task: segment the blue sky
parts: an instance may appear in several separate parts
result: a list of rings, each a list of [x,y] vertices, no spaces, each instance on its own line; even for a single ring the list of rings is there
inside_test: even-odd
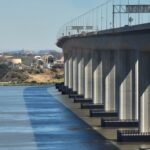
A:
[[[6,50],[25,49],[30,49],[34,50],[39,49],[59,49],[55,46],[57,33],[60,27],[66,22],[74,17],[75,17],[86,11],[91,8],[96,6],[102,2],[102,0],[0,0],[0,51]]]
[[[0,51],[8,50],[25,49],[35,50],[44,49],[58,49],[55,44],[57,39],[57,33],[59,29],[64,23],[96,6],[106,1],[107,0],[0,0]],[[130,0],[135,1],[137,0]]]

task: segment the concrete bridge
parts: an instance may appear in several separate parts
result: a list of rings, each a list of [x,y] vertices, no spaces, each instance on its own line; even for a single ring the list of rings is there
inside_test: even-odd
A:
[[[91,108],[91,116],[96,115],[102,117],[113,117],[110,119],[102,119],[102,126],[107,127],[136,127],[136,130],[123,130],[125,131],[118,130],[117,137],[118,135],[118,141],[150,141],[150,23],[144,24],[133,26],[129,26],[96,32],[85,33],[77,35],[67,36],[62,37],[57,41],[57,45],[63,49],[65,61],[65,80],[63,88],[61,89],[63,94],[68,94],[75,99],[75,102],[82,102],[82,107]]]

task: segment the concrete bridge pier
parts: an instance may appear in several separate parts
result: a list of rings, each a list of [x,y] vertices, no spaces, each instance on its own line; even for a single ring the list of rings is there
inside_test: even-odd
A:
[[[66,53],[64,53],[64,73],[65,77],[64,80],[64,84],[67,88],[68,86],[68,54]]]
[[[117,100],[118,100],[116,96],[116,70],[115,55],[115,51],[111,50],[101,51],[102,61],[102,76],[103,82],[102,84],[103,92],[104,106],[104,111],[100,110],[91,110],[90,113],[91,116],[108,117],[114,116],[115,118],[118,114],[118,105]]]
[[[69,54],[68,63],[69,68],[68,73],[69,74],[68,87],[69,93],[72,92],[73,86],[73,61],[72,52],[73,54],[72,50],[70,50],[68,56]]]
[[[102,81],[102,60],[101,51],[95,51],[97,50],[93,51],[93,102],[95,105],[98,104],[103,105],[103,96]]]
[[[115,51],[106,51],[102,53],[103,61],[103,68],[104,84],[104,88],[105,96],[104,94],[105,98],[104,96],[105,99],[104,104],[105,102],[105,107],[104,107],[106,112],[116,112],[116,84],[116,72],[115,55]]]
[[[122,50],[118,52],[118,69],[119,87],[119,120],[122,121],[123,124],[121,125],[130,126],[138,126],[138,91],[138,68],[138,50]]]
[[[79,58],[78,65],[78,95],[84,95],[84,62],[83,51],[81,50],[79,50],[78,55],[78,60]]]
[[[74,102],[79,102],[78,99],[83,98],[84,98],[84,56],[83,58],[84,55],[83,50],[79,49],[77,51],[77,95],[74,96]]]
[[[117,54],[115,55],[117,56],[116,63],[116,71],[117,77],[116,88],[117,92],[119,95],[119,118],[117,119],[103,119],[102,122],[102,126],[113,127],[138,127],[138,116],[137,112],[138,106],[138,95],[137,97],[138,92],[138,88],[135,87],[138,85],[138,64],[138,51],[134,50],[118,50]]]
[[[83,68],[84,74],[84,98],[79,98],[75,101],[86,103],[84,102],[90,102],[91,104],[92,100],[93,93],[91,92],[93,92],[92,89],[93,85],[92,84],[93,79],[92,72],[92,52],[89,50],[85,50],[84,53],[85,54],[81,56],[84,57],[84,70]]]
[[[85,103],[81,104],[81,108],[84,109],[99,109],[104,108],[103,102],[102,91],[103,91],[102,88],[102,64],[101,51],[99,50],[93,50],[91,55],[92,59],[92,68],[90,72],[92,80],[92,83],[90,83],[90,88],[92,85],[92,90],[90,90],[92,96],[88,98],[92,98],[92,103]],[[92,75],[91,73],[92,71]]]
[[[140,92],[139,97],[140,95],[140,116],[139,114],[140,120],[140,124],[139,128],[141,133],[146,134],[148,134],[150,139],[150,52],[148,52],[144,51],[146,52],[141,52],[140,55],[140,63],[139,76]]]
[[[73,80],[72,83],[73,81],[72,86],[72,91],[70,91],[69,96],[71,98],[75,98],[73,97],[77,96],[78,86],[78,53],[75,49],[72,53],[72,68],[73,66],[72,71],[73,71],[72,74],[73,72],[72,77],[73,75],[72,80]]]
[[[88,49],[85,53],[84,57],[85,63],[84,64],[84,68],[85,74],[84,72],[85,78],[85,82],[84,97],[86,99],[92,99],[93,94],[92,91],[92,87],[93,87],[92,83],[93,79],[92,72],[92,60],[93,60],[92,56],[92,52],[89,50]]]
[[[69,75],[68,77],[69,73],[69,58],[68,60],[69,56],[68,58],[68,53],[65,53],[64,51],[64,85],[61,90],[62,92],[62,94],[68,94],[69,80]]]
[[[143,142],[150,141],[150,69],[149,71],[150,65],[150,52],[145,51],[141,51],[139,54],[139,130],[132,130],[118,131],[117,133],[117,137],[118,141],[139,141]]]
[[[78,89],[78,61],[77,52],[75,49],[73,52],[73,92],[76,93],[77,93]]]

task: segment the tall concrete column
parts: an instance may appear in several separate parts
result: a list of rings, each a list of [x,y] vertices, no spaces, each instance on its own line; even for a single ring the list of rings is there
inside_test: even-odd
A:
[[[117,104],[119,104],[115,101],[117,100],[116,93],[116,72],[115,55],[115,51],[107,50],[105,51],[103,51],[102,54],[103,71],[103,84],[104,94],[103,99],[104,97],[104,108],[106,112],[113,111],[117,111],[118,107]]]
[[[64,84],[67,88],[69,84],[68,85],[69,81],[68,78],[69,80],[69,74],[68,69],[69,71],[68,58],[68,54],[66,53],[64,53]]]
[[[119,119],[122,120],[137,120],[138,118],[137,112],[138,102],[138,97],[135,95],[139,92],[135,90],[138,90],[136,86],[138,85],[137,82],[138,82],[136,77],[137,77],[138,72],[137,71],[138,52],[134,50],[118,50],[117,59],[117,65],[116,69],[117,71],[117,75],[119,90]]]
[[[73,62],[72,51],[71,50],[68,52],[69,56],[69,89],[72,89],[73,87]]]
[[[75,49],[72,54],[73,56],[73,91],[76,92],[78,91],[78,59],[77,52]]]
[[[82,50],[78,50],[77,56],[78,58],[78,92],[77,90],[78,94],[79,95],[84,95],[84,59]]]
[[[102,81],[102,64],[101,51],[99,50],[95,51],[97,50],[93,51],[93,103],[96,104],[103,104],[103,96]]]
[[[93,80],[92,71],[92,52],[89,50],[85,50],[84,57],[85,61],[84,65],[85,75],[85,83],[84,98],[87,99],[92,99],[93,93],[92,95],[92,91],[93,83],[92,85]]]
[[[150,52],[140,52],[139,70],[139,88],[140,90],[139,94],[140,98],[140,131],[143,132],[150,132]]]
[[[135,105],[135,119],[138,120],[139,120],[139,50],[137,53],[137,58],[135,66],[135,98],[136,102]]]

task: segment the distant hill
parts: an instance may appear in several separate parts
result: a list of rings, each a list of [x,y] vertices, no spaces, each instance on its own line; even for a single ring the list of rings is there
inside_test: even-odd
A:
[[[41,50],[36,53],[39,55],[53,55],[55,58],[60,59],[63,55],[63,53],[61,52],[59,52],[55,50]]]
[[[53,55],[56,59],[60,59],[63,55],[63,53],[55,50],[39,50],[35,51],[25,50],[16,50],[12,51],[4,52],[3,54],[7,55],[16,56],[14,57],[26,56],[30,56],[41,55],[39,56],[48,55]]]

